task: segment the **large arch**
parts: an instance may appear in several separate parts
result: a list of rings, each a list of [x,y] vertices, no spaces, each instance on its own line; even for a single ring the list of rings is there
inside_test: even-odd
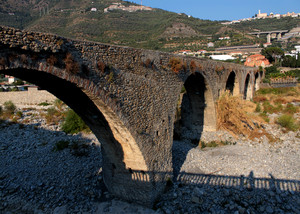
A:
[[[47,72],[36,69],[31,69],[20,67],[9,69],[0,66],[0,73],[16,77],[34,84],[51,93],[63,101],[79,115],[85,122],[96,136],[101,144],[103,161],[103,176],[105,184],[110,192],[117,196],[126,200],[148,205],[152,203],[156,196],[155,194],[145,197],[145,191],[150,193],[153,189],[149,175],[144,173],[148,171],[148,167],[142,154],[134,138],[124,124],[112,110],[111,108],[85,88],[79,88],[76,84],[54,75]]]
[[[233,70],[229,75],[226,82],[225,90],[230,92],[230,94],[234,96],[238,96],[239,94],[239,82],[237,76],[236,78],[236,74]]]
[[[175,121],[174,137],[179,137],[182,139],[191,141],[197,143],[199,142],[201,135],[203,131],[216,131],[216,118],[215,105],[212,91],[210,87],[202,74],[196,72],[187,78],[184,84],[184,90],[180,97],[180,100],[178,104],[180,115],[177,115],[177,121]]]

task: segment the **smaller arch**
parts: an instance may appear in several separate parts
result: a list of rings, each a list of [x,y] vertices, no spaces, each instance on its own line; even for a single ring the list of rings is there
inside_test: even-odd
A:
[[[181,94],[179,103],[178,104],[180,107],[178,111],[180,115],[176,115],[177,119],[174,126],[174,138],[186,139],[196,143],[198,143],[200,139],[201,135],[203,131],[216,131],[216,118],[215,105],[212,91],[206,80],[202,74],[196,72],[188,77],[184,84],[185,92]]]
[[[244,89],[244,94],[243,98],[246,100],[250,100],[252,97],[252,89],[250,81],[250,76],[249,72],[246,76],[245,80]]]
[[[254,92],[258,90],[259,90],[260,84],[260,76],[258,71],[255,75],[254,84]]]
[[[230,72],[229,76],[228,76],[225,88],[225,90],[230,92],[231,95],[235,96],[239,95],[239,83],[237,77],[236,79],[236,74],[233,70],[232,72]]]

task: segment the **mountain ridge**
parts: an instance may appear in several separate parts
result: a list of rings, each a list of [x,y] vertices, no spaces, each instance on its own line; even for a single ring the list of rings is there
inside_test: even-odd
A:
[[[227,26],[222,25],[220,21],[203,20],[188,16],[184,14],[179,14],[155,8],[151,11],[145,10],[131,12],[119,10],[114,10],[105,12],[104,9],[116,3],[121,4],[127,7],[131,5],[136,6],[138,5],[127,1],[117,0],[93,0],[95,1],[82,0],[3,0],[4,3],[0,5],[0,24],[27,30],[49,33],[52,33],[69,38],[87,40],[106,43],[166,51],[172,51],[189,48],[195,50],[207,47],[207,43],[211,41],[215,42],[216,46],[244,45],[258,43],[262,43],[263,40],[246,34],[253,29],[259,29],[259,24],[265,28],[276,28],[278,21],[275,24],[263,23],[267,21],[259,20],[254,23],[238,24]],[[299,19],[287,20],[283,19],[279,22],[291,29],[300,24]],[[217,41],[220,36],[230,36],[230,41]],[[94,7],[96,11],[91,10]]]

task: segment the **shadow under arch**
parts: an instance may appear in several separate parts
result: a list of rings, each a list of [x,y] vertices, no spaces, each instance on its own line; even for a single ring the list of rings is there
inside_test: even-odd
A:
[[[126,128],[110,108],[86,90],[78,87],[73,83],[49,73],[33,69],[15,68],[14,69],[0,70],[0,73],[16,77],[34,84],[51,93],[63,101],[77,113],[87,124],[98,139],[101,144],[103,161],[103,174],[104,182],[109,191],[116,196],[129,201],[134,201],[143,204],[151,204],[153,200],[154,194],[149,197],[145,197],[145,193],[153,188],[150,182],[149,176],[145,176],[141,178],[134,178],[136,175],[132,173],[132,170],[142,172],[149,170],[143,156],[130,132]],[[138,185],[144,186],[140,189]]]
[[[196,72],[189,76],[184,83],[184,87],[180,95],[178,103],[174,126],[173,145],[173,166],[174,178],[176,178],[179,172],[181,167],[184,162],[189,150],[183,149],[181,154],[174,153],[174,149],[178,142],[179,141],[190,144],[190,142],[194,146],[198,146],[200,140],[203,132],[216,131],[216,115],[215,104],[212,91],[204,76],[200,72]]]
[[[230,72],[229,76],[228,76],[225,88],[226,92],[227,90],[229,91],[231,95],[236,96],[240,95],[239,94],[239,82],[237,76],[236,78],[236,74],[233,70],[232,72]]]
[[[259,90],[260,82],[260,76],[258,71],[255,75],[254,82],[254,92],[258,90]]]
[[[250,80],[250,76],[249,72],[246,76],[245,80],[244,89],[244,94],[243,99],[248,100],[250,100],[252,97],[252,90]]]

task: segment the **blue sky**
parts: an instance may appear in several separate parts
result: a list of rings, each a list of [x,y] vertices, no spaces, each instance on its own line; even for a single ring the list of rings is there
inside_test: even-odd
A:
[[[149,6],[155,8],[159,8],[170,11],[180,13],[184,13],[188,15],[202,19],[217,20],[235,20],[244,18],[248,18],[253,16],[258,12],[259,8],[263,12],[269,13],[271,12],[275,13],[284,14],[290,12],[300,13],[300,0],[245,0],[143,0],[143,5]],[[127,0],[133,2],[140,4],[141,0]]]

